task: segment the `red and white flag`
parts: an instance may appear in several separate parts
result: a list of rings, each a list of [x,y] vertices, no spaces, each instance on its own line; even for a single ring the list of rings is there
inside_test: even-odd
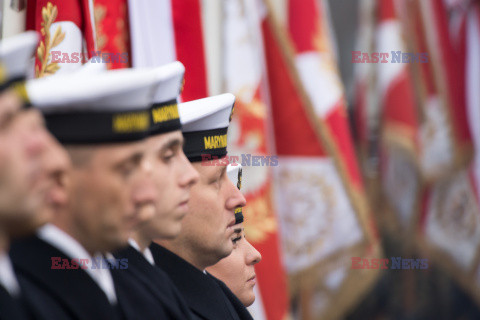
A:
[[[374,94],[374,89],[375,69],[373,64],[369,63],[356,63],[354,66],[355,77],[354,106],[354,115],[360,159],[364,175],[369,177],[373,177],[377,170],[376,164],[372,163],[373,158],[377,157],[376,150],[372,149],[372,143],[376,142],[379,120],[379,111],[378,102]],[[357,31],[357,35],[356,52],[364,53],[369,53],[374,51],[374,42],[376,15],[375,17],[376,0],[361,0],[359,4],[359,25]],[[352,54],[352,63],[354,63],[354,57],[355,51]]]
[[[131,55],[130,50],[130,35],[128,11],[128,0],[94,0],[94,15],[97,50],[95,54],[99,56],[100,61],[106,63],[109,69],[127,68],[131,66],[130,59]]]
[[[181,97],[183,101],[188,101],[208,97],[208,89],[202,18],[201,1],[197,0],[186,1],[178,0],[155,0],[143,1],[129,0],[129,12],[131,36],[132,67],[151,67],[160,66],[178,60],[186,66],[185,77],[185,85]]]
[[[418,8],[421,26],[418,31],[419,37],[422,41],[421,48],[425,48],[429,58],[428,63],[424,65],[423,80],[426,84],[428,97],[421,105],[423,117],[420,135],[421,152],[420,163],[422,174],[427,182],[432,182],[447,175],[456,169],[464,168],[472,158],[472,143],[466,113],[465,86],[465,58],[462,52],[464,45],[454,45],[458,42],[464,43],[464,36],[460,36],[453,41],[449,27],[449,22],[447,10],[442,1],[431,0],[425,1],[414,0],[410,5]],[[462,28],[460,23],[460,29],[457,29],[457,33],[462,34]]]
[[[221,16],[221,48],[219,57],[222,82],[219,87],[236,95],[235,114],[229,129],[229,146],[231,154],[239,156],[244,170],[243,190],[247,200],[247,206],[244,211],[246,235],[263,257],[262,262],[255,266],[258,277],[258,290],[261,298],[253,308],[255,319],[263,319],[258,314],[258,308],[263,309],[263,314],[270,320],[284,320],[289,312],[289,298],[286,285],[286,274],[283,267],[280,247],[279,228],[273,200],[272,169],[280,164],[274,152],[273,144],[269,122],[269,108],[268,85],[264,55],[263,40],[261,36],[261,19],[266,9],[258,0],[233,0],[222,2],[221,8],[218,12]],[[261,163],[255,163],[254,157],[261,157]]]
[[[257,277],[256,300],[250,310],[256,319],[283,320],[288,316],[289,300],[281,257],[278,235],[278,225],[271,197],[272,189],[270,166],[252,166],[252,158],[261,156],[263,160],[272,155],[267,137],[268,96],[261,35],[259,26],[257,1],[247,0],[221,1],[186,1],[176,0],[146,1],[140,2],[131,0],[129,8],[133,62],[133,67],[157,66],[177,60],[183,63],[186,69],[184,89],[181,96],[182,100],[187,101],[225,92],[230,92],[236,95],[235,112],[229,131],[229,154],[239,156],[239,162],[245,162],[242,190],[247,197],[247,206],[244,210],[246,235],[251,243],[261,252],[263,259],[256,267]],[[268,162],[276,160],[268,158]]]
[[[480,113],[479,77],[480,71],[479,55],[480,51],[480,4],[476,2],[457,2],[453,7],[448,8],[439,3],[431,3],[423,8],[423,17],[432,19],[425,23],[435,25],[425,30],[435,30],[435,36],[442,36],[441,45],[435,47],[440,57],[454,58],[441,68],[440,75],[445,76],[452,73],[453,79],[441,79],[438,83],[447,85],[446,105],[452,112],[451,117],[454,130],[460,122],[464,127],[451,137],[456,140],[460,151],[469,152],[461,148],[473,143],[475,150],[475,157],[469,165],[459,168],[447,176],[436,181],[431,185],[425,198],[425,208],[421,226],[421,234],[429,252],[438,263],[449,271],[455,279],[472,293],[476,300],[480,302],[480,214],[479,188],[480,168],[479,152],[480,142],[480,129],[479,125]],[[472,141],[469,141],[470,133],[470,128]],[[468,156],[467,152],[462,156]]]
[[[93,15],[93,4],[92,0],[28,0],[27,5],[26,30],[37,30],[41,35],[41,40],[36,53],[35,77],[42,77],[55,74],[67,73],[75,70],[91,57],[96,50],[95,35],[95,29]]]
[[[309,0],[300,2],[290,1],[287,12],[287,29],[281,26],[271,10],[262,25],[265,46],[275,140],[280,165],[275,171],[276,198],[286,265],[290,278],[290,291],[300,295],[302,317],[338,317],[362,294],[364,289],[374,280],[376,273],[370,269],[366,274],[361,270],[351,271],[351,256],[368,257],[378,254],[377,239],[374,224],[369,211],[353,147],[345,108],[343,90],[336,68],[336,60],[333,51],[326,9],[320,1]]]
[[[419,170],[420,146],[419,138],[420,132],[420,121],[416,103],[413,79],[409,65],[402,62],[402,53],[408,52],[407,45],[403,40],[405,32],[402,28],[402,21],[400,17],[399,8],[393,0],[377,0],[378,25],[377,26],[375,51],[387,57],[376,65],[376,90],[381,116],[381,159],[380,164],[381,180],[385,196],[392,211],[387,212],[388,226],[396,225],[405,231],[411,231],[415,226],[419,212],[419,205],[421,190],[421,178]]]

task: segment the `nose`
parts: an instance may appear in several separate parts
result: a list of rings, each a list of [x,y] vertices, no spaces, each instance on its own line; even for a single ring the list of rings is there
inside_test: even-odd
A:
[[[146,177],[143,179],[138,181],[134,190],[133,195],[133,201],[136,207],[155,203],[155,197],[156,199],[155,185],[153,179],[150,177]]]
[[[148,178],[143,180],[142,182],[138,184],[133,193],[133,203],[138,221],[141,223],[153,218],[156,212],[156,208],[155,204],[157,195],[155,191],[156,190],[152,179]]]
[[[254,248],[252,244],[245,239],[247,243],[248,248],[248,252],[246,257],[246,261],[247,265],[255,265],[261,261],[262,257],[259,251]]]
[[[45,151],[45,149],[51,146],[52,140],[55,140],[48,131],[45,126],[43,120],[42,116],[38,110],[32,109],[33,110],[24,111],[22,115],[23,118],[22,127],[20,130],[21,143],[24,144],[25,150],[27,157],[31,158],[35,158],[39,157],[41,153]]]
[[[226,204],[228,210],[234,210],[239,207],[244,207],[246,204],[246,200],[244,196],[241,192],[237,187],[238,186],[234,185],[228,177],[226,177],[227,181],[224,182],[228,184],[228,186],[230,194]]]
[[[45,144],[45,148],[42,157],[42,166],[44,173],[48,176],[53,176],[57,179],[63,180],[66,172],[70,166],[70,159],[66,151],[52,135],[47,132],[44,139]]]
[[[181,187],[185,188],[189,188],[198,182],[199,178],[199,174],[197,170],[193,167],[191,163],[187,158],[183,152],[182,150],[181,152],[181,155],[182,159],[180,167],[179,165],[180,176],[181,174],[179,183]]]

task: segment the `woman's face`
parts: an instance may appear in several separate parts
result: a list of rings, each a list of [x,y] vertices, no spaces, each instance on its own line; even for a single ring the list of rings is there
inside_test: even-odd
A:
[[[261,259],[261,255],[247,240],[244,234],[243,223],[236,226],[236,231],[232,240],[234,248],[231,254],[227,257],[221,260],[216,264],[208,268],[207,271],[225,283],[229,288],[245,306],[249,306],[255,301],[254,287],[256,283],[256,277],[254,267]]]

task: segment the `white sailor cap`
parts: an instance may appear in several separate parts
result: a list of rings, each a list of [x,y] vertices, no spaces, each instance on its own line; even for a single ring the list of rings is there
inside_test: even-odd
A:
[[[93,61],[93,59],[89,60],[74,71],[77,75],[82,74],[87,74],[91,75],[100,73],[104,72],[108,70],[107,65],[107,63]]]
[[[32,58],[39,39],[38,34],[34,31],[28,31],[15,36],[4,39],[0,42],[0,92],[6,89],[15,83],[24,81],[31,66],[33,69]]]
[[[185,68],[182,63],[177,61],[154,69],[154,73],[156,74],[156,86],[155,86],[151,109],[152,122],[150,130],[150,135],[154,135],[182,129],[181,126],[177,103],[177,99],[180,92],[185,72]]]
[[[150,109],[156,77],[152,69],[120,69],[91,74],[87,72],[83,74],[71,73],[43,79],[38,79],[27,82],[26,87],[29,102],[43,112],[49,129],[59,141],[65,144],[85,144],[119,142],[143,139],[147,136],[150,128]]]
[[[182,131],[185,139],[184,150],[185,154],[191,162],[202,161],[207,156],[214,159],[224,157],[227,153],[227,134],[228,128],[234,109],[235,96],[229,93],[183,103],[179,105],[180,118],[182,125]]]
[[[229,164],[227,167],[227,174],[232,183],[236,185],[239,190],[241,189],[242,179],[242,165],[238,163],[232,163],[234,164]],[[242,211],[242,207],[239,207],[235,209],[235,224],[243,223],[244,219],[243,213]]]
[[[241,189],[242,177],[242,165],[239,163],[232,163],[227,166],[227,174],[232,183],[236,185],[239,190]]]

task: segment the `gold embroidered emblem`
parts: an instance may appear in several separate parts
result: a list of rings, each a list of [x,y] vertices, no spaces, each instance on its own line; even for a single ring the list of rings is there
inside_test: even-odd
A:
[[[262,119],[266,118],[267,108],[264,102],[260,100],[260,98],[256,95],[249,101],[248,101],[242,97],[247,97],[247,93],[251,90],[246,86],[245,86],[240,89],[236,95],[238,99],[238,103],[240,103],[239,112],[239,116],[237,117],[242,117],[241,114],[245,114],[246,116],[250,116],[256,118]]]
[[[244,212],[245,220],[249,222],[245,226],[245,230],[247,237],[251,242],[256,243],[264,242],[269,235],[274,233],[277,229],[277,222],[275,218],[269,192],[249,200]]]
[[[124,2],[120,7],[120,13],[119,17],[116,22],[116,25],[118,33],[114,40],[114,42],[119,52],[127,52],[128,48],[129,36],[129,31],[127,27],[125,22],[128,18],[128,14],[126,5]]]
[[[94,7],[94,16],[96,35],[96,41],[97,49],[101,51],[102,50],[103,50],[108,40],[108,38],[104,32],[103,29],[103,20],[105,19],[106,13],[106,7],[95,2]]]
[[[465,240],[474,238],[478,228],[478,209],[472,188],[469,182],[468,173],[463,171],[450,180],[440,185],[439,194],[437,198],[436,209],[438,216],[439,223],[443,228],[448,236],[453,239],[461,238]]]
[[[49,63],[51,54],[51,49],[59,45],[65,39],[65,32],[62,32],[61,26],[58,26],[53,35],[50,34],[50,27],[56,19],[58,14],[57,6],[52,5],[52,3],[48,2],[46,7],[42,7],[42,12],[41,33],[44,37],[44,41],[41,41],[37,49],[37,57],[40,62],[40,67],[36,65],[35,74],[38,79],[47,75],[51,75],[60,69],[59,63],[53,62]]]

